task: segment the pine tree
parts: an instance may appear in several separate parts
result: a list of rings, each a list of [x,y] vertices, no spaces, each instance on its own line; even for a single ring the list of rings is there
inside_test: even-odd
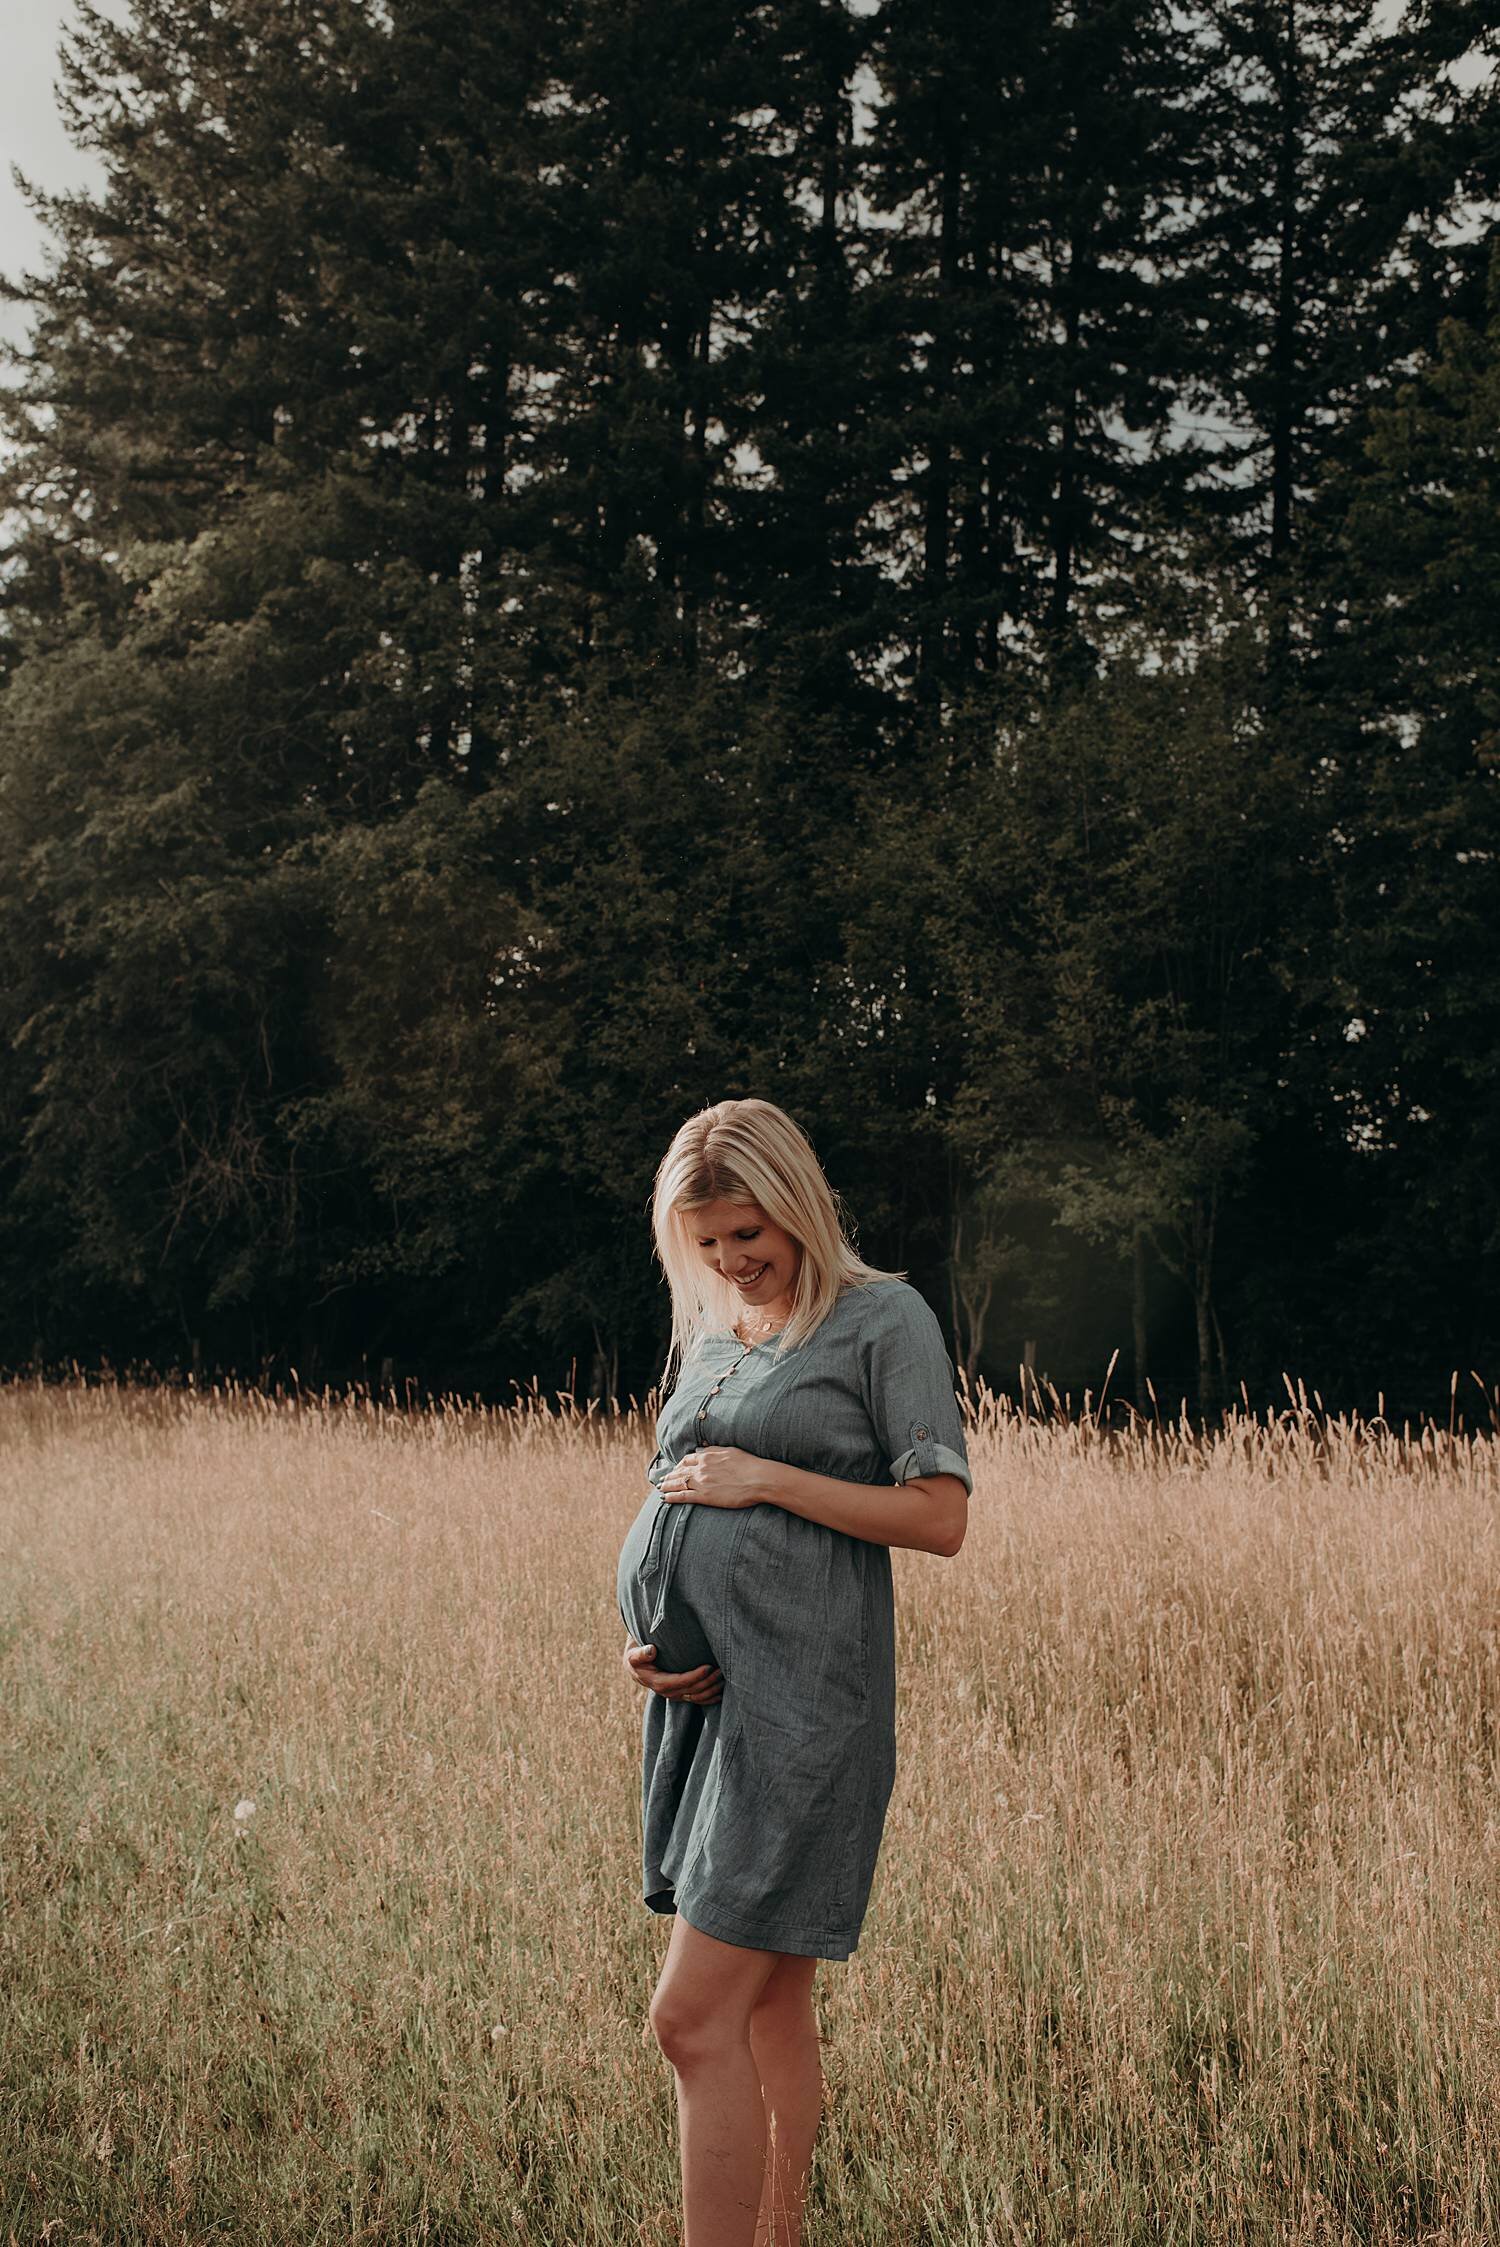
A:
[[[476,1199],[453,1159],[475,1149],[508,1176],[492,1099],[526,1078],[516,1041],[531,995],[488,968],[522,941],[504,896],[476,917],[491,933],[447,981],[478,1033],[462,1041],[435,960],[377,948],[366,977],[395,1023],[415,1005],[466,1059],[437,1114],[416,1039],[396,1071],[410,1100],[402,1150],[389,1056],[350,1035],[363,1016],[341,971],[348,866],[410,910],[414,859],[438,896],[479,847],[433,819],[429,783],[474,787],[477,693],[499,726],[531,661],[493,557],[523,548],[502,466],[516,359],[520,260],[550,273],[532,143],[518,123],[547,62],[517,15],[468,44],[467,123],[453,117],[456,14],[426,8],[379,23],[344,5],[224,12],[194,0],[151,0],[123,27],[89,17],[69,68],[75,121],[106,157],[103,193],[54,205],[61,255],[34,287],[35,320],[6,482],[23,527],[7,580],[7,689],[0,724],[8,800],[6,1032],[28,1069],[9,1156],[18,1224],[48,1245],[43,1295],[88,1280],[132,1305],[145,1337],[168,1348],[212,1312],[241,1353],[291,1310],[397,1274],[419,1289],[466,1241],[458,1210]],[[454,838],[455,868],[431,867],[433,836]],[[392,1228],[383,1214],[401,1193],[409,1216]]]
[[[1187,97],[1194,62],[1167,10],[1148,0],[1127,7],[999,9],[953,0],[936,9],[896,2],[882,14],[875,55],[883,92],[868,169],[868,195],[891,222],[880,282],[885,315],[902,339],[905,381],[887,428],[888,566],[904,585],[909,657],[924,696],[1014,661],[1012,651],[1066,666],[1102,631],[1128,580],[1127,559],[1188,463],[1190,447],[1163,448],[1172,408],[1181,287],[1171,259],[1173,207],[1193,175],[1197,121]]]
[[[1500,414],[1500,244],[1491,232],[1489,301],[1480,319],[1446,319],[1433,349],[1371,414],[1363,457],[1344,468],[1326,496],[1339,522],[1337,599],[1323,610],[1308,690],[1322,712],[1324,842],[1319,870],[1332,904],[1329,948],[1307,966],[1300,993],[1310,1066],[1323,1079],[1329,1124],[1356,1152],[1358,1179],[1334,1253],[1333,1293],[1360,1300],[1355,1332],[1409,1379],[1428,1386],[1492,1362],[1500,1342],[1493,1314],[1500,1235],[1496,994],[1500,982],[1500,494],[1495,463]]]
[[[1438,73],[1457,45],[1454,24],[1473,12],[1437,2],[1389,29],[1359,0],[1208,0],[1203,85],[1215,169],[1203,181],[1188,236],[1210,342],[1190,404],[1225,421],[1225,442],[1201,498],[1210,518],[1224,524],[1243,551],[1247,583],[1275,589],[1282,603],[1297,603],[1293,562],[1304,528],[1314,527],[1320,478],[1357,446],[1368,393],[1430,339],[1462,261],[1438,249],[1446,225],[1475,186],[1474,165],[1485,144],[1485,98],[1457,99]],[[1273,652],[1284,664],[1289,620],[1282,615]]]

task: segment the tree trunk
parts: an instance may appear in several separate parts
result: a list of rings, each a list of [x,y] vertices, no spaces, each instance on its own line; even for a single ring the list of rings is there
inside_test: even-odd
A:
[[[952,1217],[948,1266],[950,1297],[950,1328],[955,1359],[960,1356],[963,1344],[960,1310],[959,1266],[962,1240],[962,1218],[956,1214]]]
[[[1226,1343],[1216,1307],[1212,1307],[1212,1317],[1221,1387],[1221,1399],[1227,1404],[1230,1390],[1230,1377]]]
[[[1146,1290],[1148,1267],[1148,1246],[1145,1228],[1137,1227],[1134,1235],[1132,1261],[1132,1311],[1133,1387],[1136,1406],[1144,1414],[1150,1403],[1147,1385],[1149,1377]]]
[[[1280,72],[1281,125],[1277,164],[1278,240],[1277,296],[1272,347],[1274,394],[1271,435],[1270,550],[1273,565],[1281,560],[1291,543],[1295,469],[1298,278],[1297,265],[1297,201],[1300,118],[1296,0],[1284,0],[1285,43]]]
[[[589,1385],[589,1397],[603,1403],[612,1403],[618,1398],[619,1380],[619,1343],[613,1336],[605,1337],[595,1323],[592,1330],[594,1346]]]
[[[1198,1402],[1200,1412],[1207,1418],[1219,1410],[1219,1386],[1213,1334],[1213,1313],[1207,1273],[1201,1268],[1197,1275],[1194,1293],[1198,1370]]]
[[[1068,624],[1072,595],[1077,502],[1078,386],[1070,373],[1063,411],[1053,524],[1054,577],[1049,612],[1049,626],[1059,648]],[[1078,310],[1076,297],[1071,297],[1066,316],[1067,356],[1070,370],[1075,362],[1078,337]]]
[[[947,441],[936,433],[936,422],[945,413],[952,388],[955,351],[953,326],[958,258],[960,172],[955,133],[945,133],[940,214],[937,333],[934,339],[931,402],[934,425],[926,480],[922,600],[924,613],[919,638],[918,699],[932,705],[940,699],[945,643],[950,525],[951,453]]]
[[[848,89],[842,59],[831,55],[826,66],[823,97],[815,130],[819,154],[819,181],[820,207],[816,247],[817,260],[826,277],[841,268],[844,259],[839,232],[839,204],[842,186],[842,153],[848,126]]]
[[[712,309],[708,310],[696,337],[687,372],[689,395],[685,437],[686,445],[679,579],[680,651],[685,668],[696,669],[699,649],[699,617],[706,504],[708,395],[711,379]]]
[[[979,1359],[983,1349],[988,1314],[993,1294],[993,1280],[986,1280],[980,1294],[965,1297],[967,1331],[962,1362],[967,1382],[972,1385],[977,1377]]]
[[[968,1378],[972,1381],[983,1339],[983,1331],[991,1290],[986,1286],[980,1298],[965,1277],[962,1267],[964,1227],[962,1217],[955,1214],[951,1224],[949,1266],[950,1298],[950,1327],[955,1365],[963,1367]]]

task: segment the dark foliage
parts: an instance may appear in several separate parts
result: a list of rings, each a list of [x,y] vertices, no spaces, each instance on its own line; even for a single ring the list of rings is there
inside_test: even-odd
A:
[[[1273,1398],[1286,1367],[1350,1406],[1441,1407],[1453,1367],[1500,1375],[1500,874],[1499,108],[1484,10],[1424,0],[1383,32],[1362,0],[1110,5],[534,0],[138,0],[123,26],[83,9],[64,73],[71,128],[104,162],[100,193],[39,199],[53,243],[5,396],[0,673],[0,1361],[98,1359],[401,1378],[503,1395],[513,1379],[641,1395],[658,1373],[666,1321],[646,1212],[654,1163],[685,1114],[729,1093],[780,1100],[810,1131],[874,1261],[907,1269],[945,1317],[959,1363],[1006,1384],[1028,1344],[1059,1386],[1097,1385],[1116,1346],[1136,1395]]]

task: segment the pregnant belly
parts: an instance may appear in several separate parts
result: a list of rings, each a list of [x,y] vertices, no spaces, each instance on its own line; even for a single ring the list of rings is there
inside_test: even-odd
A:
[[[856,1540],[767,1503],[740,1510],[662,1501],[652,1493],[642,1505],[620,1550],[616,1580],[621,1617],[635,1641],[656,1645],[658,1668],[681,1672],[709,1662],[723,1670],[726,1686],[748,1710],[763,1705],[783,1755],[795,1734],[822,1753],[875,1712],[871,1676],[881,1681],[874,1700],[886,1709],[893,1675],[893,1606],[889,1549]]]
[[[723,1667],[729,1561],[744,1524],[743,1512],[688,1503],[670,1504],[649,1495],[626,1536],[617,1564],[617,1591],[621,1618],[636,1641],[656,1644],[658,1668],[681,1672],[708,1662]]]

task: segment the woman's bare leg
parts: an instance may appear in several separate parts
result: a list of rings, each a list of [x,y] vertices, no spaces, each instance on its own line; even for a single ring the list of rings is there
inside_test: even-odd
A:
[[[768,2129],[765,2175],[754,2247],[800,2247],[807,2180],[822,2109],[823,2082],[818,2031],[811,1998],[818,1959],[782,1953],[751,2013],[749,2031],[752,2052],[761,2082]]]
[[[649,2015],[658,2044],[674,2069],[678,2104],[686,2247],[753,2247],[766,2167],[767,2121],[760,2077],[750,2044],[750,2021],[756,2001],[782,1954],[728,1944],[692,1928],[678,1911]]]

